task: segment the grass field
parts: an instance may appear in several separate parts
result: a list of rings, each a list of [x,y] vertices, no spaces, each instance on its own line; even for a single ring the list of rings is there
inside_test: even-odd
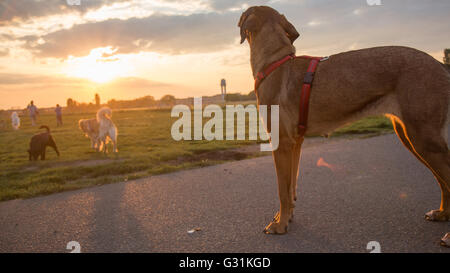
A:
[[[261,153],[245,153],[236,148],[257,143],[254,141],[174,141],[170,135],[172,123],[178,118],[170,118],[170,110],[123,110],[114,112],[113,119],[119,131],[118,145],[119,153],[103,155],[94,151],[90,148],[90,142],[78,128],[78,119],[95,117],[95,113],[77,113],[65,114],[63,118],[64,126],[57,128],[54,114],[42,114],[39,120],[39,124],[45,124],[51,127],[53,135],[61,153],[59,159],[51,148],[47,149],[47,161],[29,162],[27,152],[30,136],[43,130],[31,126],[29,118],[21,115],[21,128],[17,131],[12,131],[9,119],[2,117],[8,124],[7,128],[0,129],[0,201],[21,198],[25,198],[91,186],[130,180],[153,175],[189,168],[206,166],[232,160],[238,160],[263,154]],[[392,129],[388,120],[382,117],[375,117],[359,121],[336,132],[336,136],[360,134],[366,135],[390,132]]]

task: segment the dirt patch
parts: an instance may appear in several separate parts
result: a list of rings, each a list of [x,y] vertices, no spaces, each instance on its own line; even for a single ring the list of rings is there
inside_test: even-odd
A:
[[[178,157],[177,159],[166,162],[170,165],[177,165],[185,163],[190,163],[202,161],[227,161],[242,160],[251,157],[255,155],[256,151],[259,151],[259,145],[251,145],[243,147],[234,149],[212,151],[206,152],[198,153],[194,155],[184,156]]]

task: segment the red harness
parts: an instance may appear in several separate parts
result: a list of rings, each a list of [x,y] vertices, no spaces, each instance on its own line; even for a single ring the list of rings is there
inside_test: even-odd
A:
[[[300,137],[303,137],[306,131],[307,125],[309,102],[311,88],[314,77],[314,73],[316,69],[318,64],[322,60],[326,59],[322,57],[302,56],[296,56],[293,54],[287,56],[282,59],[271,64],[262,72],[259,72],[256,76],[254,89],[257,96],[258,97],[257,89],[263,80],[271,73],[277,68],[287,61],[293,59],[298,58],[311,59],[303,81],[300,98],[299,124],[298,126],[299,130]]]

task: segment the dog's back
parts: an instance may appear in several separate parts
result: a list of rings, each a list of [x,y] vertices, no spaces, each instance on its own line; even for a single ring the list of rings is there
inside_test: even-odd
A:
[[[450,78],[450,65],[448,64],[442,64],[445,69],[446,69],[449,74],[449,80]],[[448,111],[447,118],[447,124],[450,123],[450,106]],[[450,95],[449,97],[449,106],[450,104]]]

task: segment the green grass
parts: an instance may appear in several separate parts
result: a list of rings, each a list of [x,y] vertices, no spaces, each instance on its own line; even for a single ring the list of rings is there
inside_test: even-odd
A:
[[[337,131],[333,132],[332,136],[355,135],[375,136],[377,135],[394,132],[391,121],[387,118],[383,116],[377,116],[375,117],[369,117],[355,122],[351,124],[337,130]]]
[[[21,116],[21,129],[15,132],[9,127],[0,130],[0,201],[21,198],[27,198],[40,195],[129,180],[190,168],[206,166],[232,160],[237,160],[256,155],[247,155],[240,153],[230,153],[223,155],[222,151],[256,143],[256,141],[174,141],[170,135],[172,123],[178,118],[170,118],[170,110],[138,110],[134,111],[114,111],[113,120],[118,127],[119,133],[118,143],[119,153],[103,155],[94,151],[90,148],[90,142],[78,128],[78,119],[95,117],[95,113],[75,113],[65,114],[63,118],[64,126],[57,128],[54,114],[42,114],[38,123],[49,125],[61,153],[59,159],[52,149],[48,147],[46,161],[29,162],[27,152],[30,137],[34,134],[43,131],[31,126],[28,116]],[[380,117],[363,120],[337,131],[335,135],[362,134],[386,132],[390,130],[387,119]],[[9,124],[9,119],[2,117]]]

